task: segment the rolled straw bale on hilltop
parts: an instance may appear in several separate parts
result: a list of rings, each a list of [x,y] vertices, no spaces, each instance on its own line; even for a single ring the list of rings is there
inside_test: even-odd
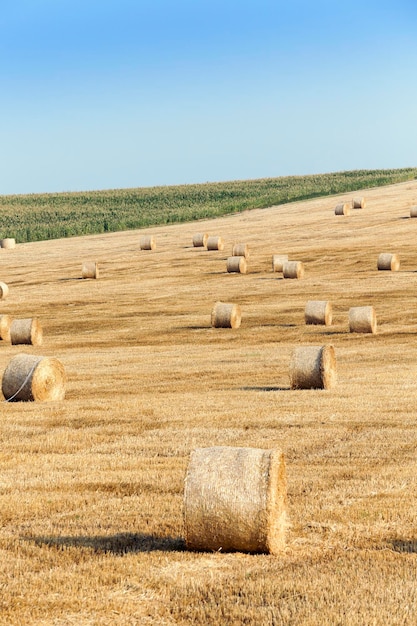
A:
[[[193,236],[193,246],[196,247],[206,247],[207,243],[208,235],[207,233],[198,233]]]
[[[232,252],[232,256],[242,256],[248,259],[250,255],[249,248],[248,244],[240,243],[238,243],[233,245]]]
[[[366,198],[364,197],[354,197],[352,201],[352,208],[355,209],[362,209],[366,208]]]
[[[236,273],[247,274],[247,264],[245,256],[233,256],[227,258],[227,273]]]
[[[156,242],[154,236],[148,235],[146,236],[142,236],[139,243],[141,251],[142,250],[155,250],[156,248]]]
[[[304,274],[304,266],[302,262],[298,261],[288,261],[283,264],[283,277],[293,279],[299,279],[303,278]]]
[[[255,448],[220,447],[198,448],[191,453],[185,481],[184,498],[184,520],[186,545],[189,550],[227,551],[238,551],[252,553],[279,553],[285,545],[287,494],[286,467],[283,453],[278,449],[265,450]]]
[[[348,203],[340,203],[336,205],[335,210],[335,215],[343,215],[347,216],[350,215],[350,211],[351,207]]]
[[[9,315],[3,314],[4,315],[0,315],[0,340],[2,340],[10,342],[11,340],[10,327],[11,329],[11,318]]]
[[[98,263],[94,262],[86,262],[82,264],[82,270],[81,274],[83,279],[98,279],[99,277],[99,267]]]
[[[307,301],[305,309],[305,323],[309,325],[332,325],[332,304],[328,301]]]
[[[304,346],[298,347],[294,350],[291,358],[289,371],[290,377],[290,385],[292,389],[330,389],[336,384],[337,376],[337,369],[335,353],[333,346],[329,345],[327,346]]]
[[[211,313],[211,326],[217,328],[239,328],[241,324],[241,310],[239,305],[231,303],[216,302]]]
[[[377,266],[378,270],[398,271],[400,267],[400,262],[399,258],[397,254],[385,253],[381,253],[378,258],[377,262]]]
[[[415,205],[410,208],[410,217],[417,217],[417,205]]]
[[[0,239],[0,247],[3,248],[7,249],[11,249],[15,248],[16,243],[14,238],[6,238],[4,239]]]
[[[43,336],[43,332],[41,324],[37,318],[26,318],[24,319],[16,319],[12,321],[10,328],[10,338],[12,345],[25,344],[39,346],[42,344]]]
[[[218,236],[209,236],[207,240],[207,245],[206,243],[207,250],[213,251],[214,250],[220,250],[220,251],[224,249],[224,243],[222,237]]]
[[[3,282],[0,281],[0,299],[4,299],[8,296],[9,292],[9,288],[7,284]]]
[[[351,307],[349,310],[349,328],[350,332],[363,333],[371,333],[375,334],[377,331],[377,320],[375,310],[373,306],[362,306],[358,307]]]
[[[288,255],[276,254],[275,253],[272,257],[272,271],[275,272],[282,272],[283,270],[283,264],[288,261]]]
[[[66,376],[64,368],[60,361],[54,358],[23,354],[19,354],[12,358],[7,366],[2,378],[2,391],[6,401],[54,401],[64,399],[66,382]]]

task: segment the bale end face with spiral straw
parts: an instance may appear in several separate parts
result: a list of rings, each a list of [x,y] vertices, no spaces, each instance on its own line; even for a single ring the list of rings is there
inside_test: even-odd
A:
[[[4,341],[10,342],[11,340],[10,328],[11,326],[11,319],[9,315],[0,315],[0,339]]]
[[[333,346],[306,346],[296,348],[293,353],[290,364],[290,385],[292,389],[329,389],[335,386],[337,379],[337,370],[335,352]]]
[[[373,306],[362,306],[358,307],[351,307],[349,310],[349,328],[350,332],[363,333],[369,333],[376,334],[377,330],[377,320],[375,310]]]
[[[350,207],[349,203],[340,203],[336,205],[335,210],[335,215],[343,215],[347,216],[350,215],[350,211],[351,207]]]
[[[227,258],[227,273],[236,273],[247,274],[247,264],[245,256],[233,256]]]
[[[28,344],[38,346],[42,344],[43,338],[43,333],[42,326],[39,320],[35,318],[30,318],[28,319],[16,319],[12,321],[10,328],[10,338],[12,345],[23,344]]]
[[[193,246],[196,247],[206,247],[207,243],[208,235],[207,233],[198,233],[193,236]]]
[[[304,277],[304,266],[302,262],[298,261],[288,261],[283,264],[283,270],[282,268],[284,278],[295,279],[300,279]]]
[[[240,306],[236,304],[230,303],[216,302],[211,313],[211,326],[217,328],[239,328],[241,324],[241,313]]]
[[[140,249],[143,250],[154,250],[156,249],[156,245],[155,238],[152,236],[144,236],[140,238]]]
[[[85,262],[82,266],[82,278],[85,279],[98,279],[99,277],[99,268],[98,263],[94,262]]]
[[[248,244],[241,243],[237,243],[236,245],[235,243],[232,249],[232,256],[242,256],[246,258],[246,259],[249,258],[250,253]]]
[[[222,251],[224,248],[224,244],[223,239],[219,236],[211,236],[209,237],[208,237],[206,246],[208,250],[212,251],[217,250]]]
[[[355,209],[362,209],[366,208],[366,198],[362,197],[357,197],[352,199],[352,208]]]
[[[38,401],[42,402],[63,400],[65,395],[66,377],[65,370],[61,362],[54,358],[44,357],[25,354],[19,354],[12,358],[3,374],[2,385],[2,392],[6,401],[10,402],[21,401]]]
[[[332,325],[332,306],[330,302],[326,301],[307,301],[305,309],[305,323],[308,325]]]
[[[381,253],[378,258],[377,265],[378,270],[398,271],[400,267],[400,262],[399,258],[397,254],[385,253]]]
[[[187,548],[193,550],[230,552],[265,553],[278,554],[285,546],[287,491],[285,460],[282,452],[278,449],[266,450],[253,448],[223,447],[216,447],[195,449],[191,454],[185,481],[184,507],[185,536]]]
[[[0,299],[6,299],[9,293],[9,288],[7,284],[3,282],[0,281]]]

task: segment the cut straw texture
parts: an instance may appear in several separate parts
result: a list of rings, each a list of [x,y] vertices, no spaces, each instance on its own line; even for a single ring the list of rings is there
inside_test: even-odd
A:
[[[366,208],[366,198],[364,197],[354,197],[352,201],[352,208],[355,209],[362,209]]]
[[[272,271],[275,272],[282,272],[284,263],[288,262],[288,255],[278,254],[274,254],[272,257]]]
[[[247,274],[247,262],[245,256],[233,256],[227,258],[227,272],[232,273],[236,273]]]
[[[279,554],[285,545],[287,492],[285,460],[282,452],[278,449],[266,450],[254,448],[224,447],[197,448],[191,453],[185,481],[184,500],[184,521],[186,546],[190,550]]]
[[[3,375],[2,384],[2,392],[6,401],[40,401],[40,402],[61,400],[65,397],[66,376],[64,368],[60,361],[53,358],[23,354],[19,354],[12,358],[8,364]]]
[[[207,250],[213,251],[214,250],[220,250],[220,251],[224,249],[224,243],[222,237],[218,236],[209,236],[207,240],[207,245],[206,243]]]
[[[3,248],[7,249],[11,249],[15,248],[16,243],[14,238],[6,238],[4,239],[0,239],[0,247]]]
[[[400,267],[400,262],[399,258],[397,254],[386,253],[382,253],[378,256],[377,265],[378,270],[398,271]]]
[[[304,277],[304,266],[302,262],[298,261],[288,261],[283,264],[283,268],[282,270],[284,278],[295,279],[300,279]]]
[[[0,281],[0,299],[6,299],[9,293],[9,288],[7,284],[3,282]]]
[[[417,217],[417,205],[415,205],[410,208],[410,217],[415,218],[413,217]]]
[[[375,311],[373,306],[362,306],[358,307],[351,307],[349,310],[349,328],[350,332],[363,333],[370,333],[375,334],[377,331],[377,320]]]
[[[10,316],[6,314],[2,314],[4,315],[0,315],[0,340],[6,341],[9,342],[11,341],[10,329],[11,325],[11,321],[12,321]]]
[[[325,325],[327,326],[332,324],[332,304],[328,301],[307,301],[305,308],[305,323],[308,325]]]
[[[350,215],[351,207],[352,206],[348,203],[340,203],[336,205],[335,210],[335,215],[342,215],[346,216]]]
[[[337,368],[334,347],[330,345],[326,346],[303,346],[295,348],[292,355],[289,372],[290,376],[290,385],[292,389],[330,389],[336,384],[337,378]]]
[[[99,268],[98,263],[94,262],[84,262],[82,265],[81,275],[83,279],[98,279],[99,277]]]
[[[41,324],[37,318],[26,318],[24,319],[17,319],[13,320],[10,326],[10,340],[12,345],[25,344],[39,346],[42,344],[43,336],[43,332]]]
[[[239,305],[231,303],[216,302],[211,313],[211,326],[217,328],[239,328],[241,324],[241,310]]]
[[[207,233],[196,233],[193,237],[193,246],[196,247],[206,247],[207,243],[208,235]]]
[[[242,256],[248,259],[250,255],[249,247],[248,244],[240,243],[235,243],[232,249],[232,256]]]
[[[154,236],[148,235],[146,236],[142,236],[139,243],[141,251],[142,250],[155,250],[156,248],[156,242]]]

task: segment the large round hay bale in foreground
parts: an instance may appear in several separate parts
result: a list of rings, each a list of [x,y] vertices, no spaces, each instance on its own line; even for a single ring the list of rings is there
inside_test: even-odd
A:
[[[223,447],[196,448],[191,454],[185,481],[184,500],[184,518],[186,547],[192,550],[227,551],[238,551],[252,553],[268,553],[277,554],[285,545],[287,490],[285,461],[283,453],[279,449],[266,450],[253,448]]]
[[[240,243],[238,243],[233,245],[232,252],[232,256],[242,256],[246,258],[246,259],[249,258],[250,254],[248,244]]]
[[[38,401],[42,402],[60,400],[64,399],[65,394],[66,376],[64,368],[60,361],[54,358],[23,354],[19,354],[12,358],[5,370],[2,381],[2,393],[7,401]]]
[[[352,208],[355,209],[362,209],[366,208],[366,201],[365,197],[354,197],[352,201]]]
[[[9,288],[7,284],[3,282],[0,281],[0,299],[4,299],[8,296],[9,292]]]
[[[288,255],[278,254],[274,254],[272,257],[272,271],[275,272],[282,272],[283,270],[283,264],[288,261]]]
[[[156,242],[154,236],[148,235],[145,236],[141,236],[139,244],[141,250],[155,250],[156,248]]]
[[[193,236],[193,246],[196,247],[205,247],[207,243],[208,235],[207,233],[198,233]]]
[[[4,239],[0,239],[0,247],[3,248],[7,249],[11,249],[15,248],[16,243],[14,238],[6,238]]]
[[[236,304],[230,303],[216,302],[211,313],[211,326],[217,328],[239,328],[241,324],[241,313],[240,306]]]
[[[83,279],[98,279],[99,275],[99,268],[98,263],[94,262],[85,262],[82,264],[82,268],[81,275]]]
[[[213,251],[214,250],[220,250],[220,251],[224,249],[224,244],[223,239],[219,236],[209,236],[207,240],[207,245],[206,243],[207,250]]]
[[[227,258],[227,272],[232,273],[236,273],[247,274],[247,264],[245,256],[233,256]]]
[[[350,215],[350,211],[351,207],[349,203],[340,203],[336,205],[335,210],[335,215],[343,215],[347,216]]]
[[[290,364],[290,385],[292,389],[330,389],[336,384],[337,376],[337,372],[335,352],[333,346],[329,345],[327,346],[305,346],[297,347],[293,352]]]
[[[11,318],[9,315],[5,314],[4,315],[0,315],[0,340],[6,341],[10,342],[11,340],[10,330],[11,324]]]
[[[400,267],[400,262],[399,258],[397,254],[385,253],[381,253],[378,258],[377,265],[378,270],[398,271]]]
[[[332,304],[328,301],[307,301],[305,309],[305,323],[309,325],[332,325]]]
[[[417,205],[415,205],[410,208],[410,217],[415,218],[413,217],[417,217]]]
[[[37,318],[26,318],[24,319],[16,319],[12,321],[10,328],[10,340],[12,345],[25,344],[39,346],[42,344],[43,336],[43,332],[41,324]]]
[[[365,333],[370,333],[375,334],[377,331],[377,320],[375,311],[373,306],[362,306],[358,307],[351,307],[349,310],[349,328],[350,332]]]
[[[304,274],[304,266],[302,262],[298,261],[288,261],[283,264],[283,268],[282,270],[284,278],[299,279],[303,278]]]

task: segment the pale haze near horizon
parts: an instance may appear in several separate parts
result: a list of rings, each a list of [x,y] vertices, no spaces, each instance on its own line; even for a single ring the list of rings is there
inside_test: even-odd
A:
[[[117,0],[33,0],[6,0],[2,3],[0,49],[0,155],[0,195],[156,186],[321,173],[356,169],[385,169],[417,166],[417,7],[412,1],[370,2],[239,0]]]

